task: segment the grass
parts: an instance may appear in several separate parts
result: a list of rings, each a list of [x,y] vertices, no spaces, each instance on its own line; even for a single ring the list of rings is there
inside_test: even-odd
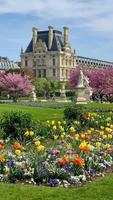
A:
[[[92,109],[96,110],[94,109],[108,110],[112,109],[113,111],[113,105],[111,102],[110,104],[104,103],[103,104],[99,103],[90,103],[82,106],[88,109],[88,110]]]
[[[60,119],[63,118],[63,110],[61,109],[55,109],[47,108],[33,107],[27,106],[13,105],[5,104],[1,104],[0,107],[0,115],[5,112],[10,111],[23,111],[29,113],[33,116],[33,119],[40,120],[56,119]]]
[[[53,188],[41,186],[24,185],[20,184],[7,184],[1,183],[0,186],[0,199],[3,200],[47,200],[76,200],[74,199],[81,200],[113,200],[113,185],[112,187],[113,179],[113,174],[103,178],[99,178],[99,179],[91,183],[87,184],[88,185],[81,188],[76,189],[76,188],[71,189],[61,188]]]

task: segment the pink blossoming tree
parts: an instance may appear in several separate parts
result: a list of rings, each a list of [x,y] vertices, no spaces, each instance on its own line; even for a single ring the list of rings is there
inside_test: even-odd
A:
[[[11,73],[6,73],[1,71],[0,74],[0,91],[2,91],[6,93],[8,96],[9,94],[11,98],[12,97],[14,102],[16,102],[18,97],[25,96],[29,95],[32,91],[32,85],[31,80],[29,80],[28,76],[22,76],[21,74]]]
[[[102,101],[103,96],[106,96],[109,100],[109,97],[113,96],[113,68],[105,69],[92,69],[88,70],[84,68],[82,70],[85,76],[88,77],[89,81],[89,84],[90,86],[93,90],[93,95],[98,96],[101,100]],[[79,79],[79,75],[78,71],[80,70],[77,69],[73,71],[70,77],[70,83],[71,89],[76,89],[77,84]]]

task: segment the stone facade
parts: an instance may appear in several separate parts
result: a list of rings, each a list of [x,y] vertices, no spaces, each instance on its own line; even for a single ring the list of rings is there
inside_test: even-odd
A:
[[[59,31],[53,29],[53,27],[49,26],[47,31],[39,31],[38,29],[34,28],[32,30],[32,39],[29,44],[27,48],[24,53],[22,49],[21,52],[21,67],[24,68],[28,68],[33,70],[33,72],[34,76],[39,77],[46,77],[52,80],[62,81],[66,81],[69,80],[70,73],[76,66],[76,56],[69,43],[68,37],[68,33],[69,29],[66,27],[64,27],[64,31],[63,34]]]

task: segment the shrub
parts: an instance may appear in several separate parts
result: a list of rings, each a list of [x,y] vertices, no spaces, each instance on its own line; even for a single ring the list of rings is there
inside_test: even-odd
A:
[[[64,109],[64,115],[67,120],[80,120],[82,123],[84,120],[84,111],[82,106],[80,105],[74,104],[72,104],[68,106]]]
[[[27,130],[31,130],[35,128],[36,130],[36,121],[35,123],[32,119],[32,117],[29,113],[19,112],[21,111],[16,112],[12,111],[14,112],[10,111],[12,112],[4,113],[2,116],[0,120],[0,128],[4,134],[3,133],[4,138],[5,138],[9,137],[15,139],[13,138],[18,139],[22,139],[23,133]]]

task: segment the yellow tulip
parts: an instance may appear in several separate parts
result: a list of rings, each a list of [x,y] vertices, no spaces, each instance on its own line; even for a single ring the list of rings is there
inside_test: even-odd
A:
[[[104,135],[104,131],[100,131],[100,136]]]
[[[51,123],[52,123],[53,126],[55,123],[55,121],[53,119]]]
[[[40,151],[44,151],[45,147],[43,145],[39,145],[38,147],[37,145],[37,150]]]
[[[75,132],[75,128],[74,127],[70,127],[70,129],[68,129],[72,132]]]
[[[22,154],[21,153],[21,151],[19,150],[15,150],[15,154],[18,155]]]
[[[87,130],[88,133],[91,134],[91,130]]]
[[[105,135],[102,135],[102,137],[103,139],[107,139],[107,135],[103,134]]]
[[[29,131],[27,131],[23,134],[26,136],[29,136]]]
[[[90,128],[91,131],[94,131],[94,128]]]
[[[38,146],[40,145],[40,141],[38,139],[36,142],[35,140],[35,145]]]
[[[100,142],[96,142],[96,147],[99,148],[100,148],[101,144]]]
[[[106,144],[105,146],[107,150],[108,149],[110,148],[110,144]]]
[[[113,129],[113,125],[110,125],[110,128]]]
[[[112,139],[112,134],[108,134],[108,139]]]
[[[111,132],[111,129],[107,127],[104,129],[108,132]]]
[[[58,139],[58,135],[53,135],[54,140],[57,140]]]
[[[106,120],[107,121],[111,121],[111,117],[107,117]]]
[[[57,128],[55,124],[53,127],[53,130],[57,130],[55,129]]]
[[[67,149],[71,149],[72,147],[72,146],[69,142],[67,145]]]
[[[33,131],[29,131],[29,135],[32,137],[34,134],[34,132]]]
[[[103,126],[99,127],[103,130],[104,130],[104,127]]]
[[[75,134],[74,139],[78,141],[79,139],[79,134]]]

